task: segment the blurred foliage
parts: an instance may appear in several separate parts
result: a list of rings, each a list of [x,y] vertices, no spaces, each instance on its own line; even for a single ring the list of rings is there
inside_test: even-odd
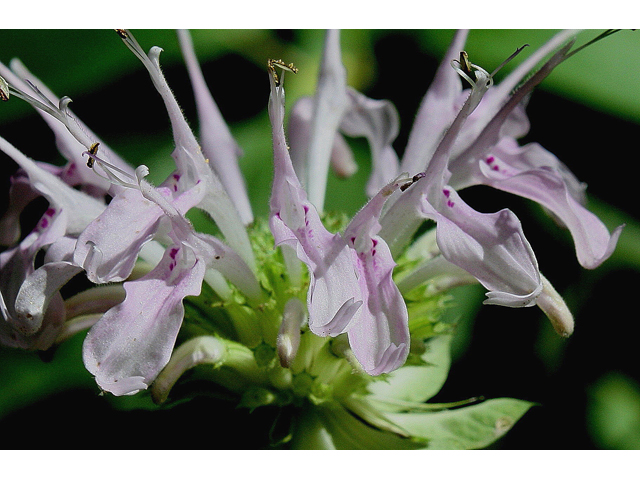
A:
[[[624,221],[627,225],[615,254],[601,269],[586,273],[576,268],[561,272],[572,278],[559,286],[579,321],[575,336],[568,341],[557,338],[536,309],[504,313],[481,307],[482,289],[471,287],[455,292],[456,308],[447,314],[461,319],[453,346],[453,364],[450,379],[436,401],[480,395],[518,397],[544,405],[529,412],[500,445],[506,448],[530,448],[540,440],[540,448],[564,448],[640,448],[640,423],[639,362],[631,354],[633,334],[614,342],[611,337],[629,329],[625,301],[637,288],[640,269],[640,227],[633,187],[637,181],[637,155],[632,134],[615,158],[582,156],[570,169],[590,173],[589,182],[596,187],[594,194],[616,204],[616,208],[592,198],[590,206],[611,229]],[[152,181],[161,182],[171,170],[171,132],[161,103],[141,65],[112,31],[76,30],[0,31],[0,61],[7,63],[15,56],[58,94],[74,98],[73,109],[104,141],[132,162],[150,165]],[[287,80],[287,101],[289,106],[300,96],[314,93],[324,33],[319,30],[245,30],[193,31],[195,48],[214,96],[244,154],[241,163],[256,215],[267,214],[271,172],[271,134],[266,110],[268,89],[265,61],[270,57],[296,63],[301,73]],[[401,111],[401,135],[406,135],[422,96],[453,34],[451,30],[419,31],[408,30],[392,31],[345,30],[342,34],[343,57],[350,85],[377,98],[391,98]],[[540,88],[554,94],[545,105],[565,108],[560,96],[605,113],[588,137],[572,136],[568,141],[588,144],[600,142],[614,118],[640,123],[640,32],[622,31],[592,46],[558,67]],[[97,396],[97,388],[81,364],[81,334],[57,350],[48,364],[32,353],[0,349],[0,425],[12,427],[28,405],[67,390],[89,392],[88,406],[141,407],[145,402],[115,401]],[[0,134],[37,160],[59,161],[50,133],[29,106],[18,100],[0,105]],[[528,42],[531,52],[552,35],[549,30],[472,30],[466,48],[472,61],[490,71],[520,46]],[[156,44],[164,49],[160,60],[168,80],[193,127],[197,129],[195,108],[174,32],[169,30],[133,31],[145,50]],[[540,246],[552,250],[556,257],[539,259],[549,279],[559,257],[562,265],[575,263],[571,243],[538,208],[522,208],[534,223],[526,232],[537,252]],[[365,201],[363,186],[369,173],[367,142],[350,140],[361,168],[349,182],[330,177],[327,207],[354,213]],[[555,113],[544,118],[551,135],[567,143],[563,136],[579,119],[564,122]],[[68,402],[55,406],[52,411],[86,412]],[[579,35],[578,45],[596,36],[600,31],[586,31]],[[549,429],[555,427],[562,422],[564,432],[548,438]],[[601,188],[611,178],[617,179],[609,192]],[[595,351],[607,347],[598,363],[593,359]],[[623,364],[627,373],[609,374]],[[533,366],[517,363],[529,355]],[[500,77],[518,62],[506,66]],[[628,129],[637,135],[637,124]],[[574,402],[571,413],[565,403]],[[2,165],[12,169],[5,157]],[[539,232],[554,232],[544,238]],[[592,385],[587,399],[586,384]]]
[[[600,378],[590,390],[588,409],[590,432],[595,441],[601,448],[614,449],[640,449],[640,384],[627,376],[614,371]]]

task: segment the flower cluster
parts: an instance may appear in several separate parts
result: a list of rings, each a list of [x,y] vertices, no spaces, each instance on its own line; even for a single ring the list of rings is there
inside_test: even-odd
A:
[[[463,50],[467,32],[458,31],[418,111],[405,153],[400,160],[392,145],[398,133],[399,117],[391,102],[371,99],[347,86],[338,31],[327,31],[316,94],[293,104],[286,135],[284,77],[298,72],[294,66],[276,59],[268,62],[274,171],[268,223],[254,218],[237,161],[241,152],[219,112],[198,65],[188,31],[178,35],[193,87],[200,121],[200,141],[193,134],[162,73],[159,46],[146,53],[128,30],[117,30],[123,42],[143,64],[166,107],[173,130],[175,170],[157,187],[147,182],[148,167],[132,168],[71,113],[67,96],[60,100],[15,59],[8,68],[0,64],[2,100],[19,97],[34,105],[55,134],[57,146],[68,163],[62,168],[30,160],[0,136],[0,149],[21,167],[12,180],[9,208],[2,220],[1,239],[9,248],[0,255],[0,343],[10,347],[45,350],[87,327],[82,359],[102,390],[120,396],[149,389],[156,403],[166,402],[178,380],[193,371],[239,395],[239,403],[250,408],[265,405],[296,408],[298,419],[280,440],[302,447],[482,447],[504,433],[531,405],[514,399],[496,399],[468,406],[426,404],[446,379],[451,326],[439,321],[449,288],[477,281],[488,290],[485,303],[513,307],[540,306],[563,337],[573,332],[573,319],[563,300],[542,274],[517,216],[507,208],[491,214],[477,212],[460,197],[459,190],[479,183],[537,201],[571,231],[580,265],[594,269],[612,254],[622,227],[611,233],[584,205],[584,187],[556,157],[537,144],[519,145],[529,126],[524,110],[526,96],[561,62],[572,55],[574,31],[560,32],[495,86],[493,74],[470,62]],[[329,165],[345,176],[354,171],[353,156],[343,135],[367,138],[373,167],[367,186],[368,202],[351,220],[323,211]],[[22,238],[19,217],[26,205],[41,195],[50,204],[33,231]],[[185,215],[193,208],[207,212],[223,239],[196,231]],[[96,286],[64,300],[59,290],[80,271]],[[473,437],[451,425],[478,424]],[[41,266],[35,257],[45,251]]]

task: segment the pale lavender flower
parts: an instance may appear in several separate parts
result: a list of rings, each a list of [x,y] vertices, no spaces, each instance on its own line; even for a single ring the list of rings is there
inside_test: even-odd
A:
[[[348,177],[358,167],[353,162],[352,155],[342,135],[366,138],[370,147],[373,169],[366,188],[367,194],[372,197],[393,178],[398,175],[398,157],[391,145],[399,131],[399,115],[391,102],[369,98],[346,85],[346,72],[342,64],[338,30],[329,30],[326,34],[325,44],[316,93],[313,98],[303,97],[294,104],[289,124],[292,162],[299,178],[305,180],[311,201],[321,213],[324,206],[328,168],[330,161],[337,173]]]
[[[53,130],[59,150],[69,163],[60,169],[33,162],[0,138],[0,148],[22,167],[14,179],[3,238],[12,248],[0,254],[0,342],[13,347],[46,349],[80,329],[91,327],[83,344],[83,361],[101,389],[119,396],[150,389],[155,402],[166,402],[173,386],[186,370],[204,365],[209,379],[240,396],[240,406],[294,406],[300,410],[294,442],[297,446],[422,448],[483,447],[504,433],[500,420],[516,421],[532,404],[502,398],[454,410],[470,401],[436,405],[425,404],[442,386],[448,369],[449,325],[432,320],[433,333],[415,335],[410,319],[423,301],[437,318],[448,288],[477,281],[488,289],[486,303],[515,307],[539,305],[560,334],[570,335],[574,320],[562,298],[538,269],[538,263],[517,216],[507,209],[487,215],[476,211],[459,197],[458,190],[479,183],[530,198],[546,207],[571,229],[580,263],[591,269],[606,259],[614,248],[621,228],[610,234],[597,218],[580,204],[583,188],[564,165],[538,145],[519,146],[516,141],[529,129],[524,107],[527,94],[570,54],[572,32],[562,32],[494,87],[493,75],[459,57],[467,32],[458,32],[419,110],[405,154],[400,162],[392,144],[398,132],[399,116],[390,101],[370,99],[347,86],[338,32],[328,32],[315,96],[298,100],[292,109],[286,138],[284,72],[297,72],[292,64],[269,60],[269,111],[273,142],[274,171],[268,227],[253,216],[237,161],[242,152],[230,133],[202,77],[188,32],[178,33],[194,92],[200,123],[200,143],[191,130],[159,67],[160,47],[145,52],[128,30],[119,30],[120,38],[144,65],[167,110],[173,132],[175,169],[157,188],[146,180],[148,167],[131,168],[69,111],[69,98],[59,99],[17,62],[0,69],[2,93],[21,97],[36,107]],[[357,168],[343,135],[367,138],[374,168],[367,184],[368,201],[357,214],[332,229],[323,210],[329,164],[344,177]],[[19,243],[18,217],[28,201],[44,195],[50,206],[34,230]],[[222,233],[221,238],[197,232],[185,216],[194,207],[207,212]],[[59,289],[81,270],[96,286],[63,303]],[[451,437],[443,426],[452,419],[482,434]],[[434,228],[414,239],[424,220],[436,222]],[[34,269],[35,254],[46,248],[43,266]],[[419,286],[425,286],[424,294],[406,302]],[[470,81],[472,89],[463,91],[460,75]],[[542,68],[511,92],[542,61]]]
[[[579,263],[586,268],[595,268],[611,255],[621,231],[620,226],[610,234],[600,220],[584,207],[584,185],[552,154],[536,143],[519,146],[516,140],[527,133],[529,126],[524,109],[529,91],[546,76],[564,57],[545,63],[534,82],[531,78],[512,95],[510,93],[541,59],[570,39],[577,32],[565,31],[558,34],[527,59],[498,85],[489,90],[483,100],[465,122],[451,151],[448,166],[450,173],[449,184],[457,191],[473,185],[483,184],[534,200],[552,212],[569,230],[573,236]],[[400,168],[410,172],[425,168],[452,116],[468,92],[461,89],[460,78],[454,75],[446,61],[441,65],[417,115]],[[454,58],[457,52],[463,49],[466,31],[459,31],[445,58]]]
[[[27,175],[32,190],[26,195],[26,199],[33,199],[36,193],[45,197],[49,202],[49,206],[33,230],[15,247],[0,254],[0,308],[5,319],[0,328],[0,342],[6,345],[24,348],[46,349],[51,346],[64,320],[64,307],[58,291],[65,283],[82,270],[70,261],[75,239],[95,216],[104,209],[105,203],[72,188],[55,175],[39,166],[16,149],[4,139],[0,137],[0,149],[12,158],[21,168],[23,173],[19,173],[15,184],[24,186],[22,174]],[[44,247],[48,248],[43,265],[36,269],[34,265],[37,253]],[[18,218],[25,203],[9,211],[8,215]],[[17,221],[11,221],[13,225],[18,225]]]
[[[125,282],[126,300],[108,311],[91,330],[85,341],[83,355],[88,370],[94,374],[100,387],[117,395],[132,394],[148,387],[169,360],[184,316],[182,301],[187,295],[198,296],[207,266],[223,274],[250,299],[257,301],[261,295],[260,287],[245,259],[253,265],[251,249],[242,249],[243,243],[249,245],[246,233],[233,215],[236,211],[216,175],[203,156],[160,70],[158,59],[160,49],[152,47],[149,58],[129,33],[122,32],[123,41],[142,60],[165,103],[174,129],[176,171],[157,190],[144,180],[147,170],[136,169],[137,184],[122,182],[131,189],[116,196],[104,213],[90,225],[79,239],[74,255],[77,262],[82,263],[91,281],[102,282],[127,279],[132,270],[136,259],[144,244],[156,237],[168,237],[164,242],[169,244],[157,266],[148,274],[137,280]],[[214,237],[196,233],[183,214],[196,205],[204,209],[214,217],[229,240],[238,240],[233,250]],[[129,235],[113,235],[114,227],[124,221],[136,225],[137,229],[128,231]],[[95,162],[107,170],[111,167],[94,154],[88,153]],[[236,251],[245,253],[244,260]]]
[[[525,134],[528,128],[523,103],[531,89],[550,73],[555,66],[566,58],[569,47],[560,50],[511,95],[510,91],[547,54],[568,41],[575,32],[567,31],[557,35],[518,67],[497,86],[486,92],[486,97],[459,127],[455,141],[450,140],[443,159],[442,150],[456,122],[447,130],[447,119],[468,92],[461,92],[460,79],[453,76],[444,61],[421,106],[400,168],[426,168],[425,173],[437,171],[441,181],[442,194],[438,200],[438,187],[433,188],[431,205],[445,205],[450,208],[436,209],[441,213],[453,211],[456,204],[461,205],[456,190],[481,183],[535,200],[555,214],[569,229],[574,237],[578,259],[584,267],[593,268],[610,256],[621,232],[620,226],[610,235],[600,220],[580,204],[583,187],[562,163],[536,143],[520,148],[514,139]],[[517,222],[510,212],[502,211],[500,225],[511,224],[515,235],[514,241],[525,249],[518,254],[506,247],[508,265],[494,264],[493,272],[482,273],[466,262],[473,258],[482,259],[481,271],[487,268],[486,256],[490,250],[478,250],[479,258],[472,251],[478,246],[468,246],[466,253],[451,250],[450,244],[460,246],[460,242],[442,240],[438,243],[445,258],[473,274],[490,290],[516,288],[514,292],[534,300],[540,292],[541,283],[534,258]],[[405,244],[421,215],[402,204],[390,209],[383,220],[383,233],[388,232],[390,244],[400,246]],[[448,53],[449,58],[462,48],[467,33],[459,32]],[[517,305],[518,301],[512,303],[501,293],[490,293],[488,302]],[[471,80],[473,85],[470,98],[478,94],[480,80]],[[405,222],[404,231],[398,235],[398,225]],[[434,161],[440,160],[443,164],[434,168]],[[532,305],[533,301],[523,301],[527,305]],[[424,181],[419,188],[426,189]],[[434,115],[437,110],[442,116]]]
[[[577,202],[576,180],[557,160],[538,154],[535,148],[518,147],[513,138],[524,135],[528,127],[522,101],[568,54],[574,32],[561,32],[493,89],[493,75],[480,68],[454,59],[463,47],[467,32],[458,32],[422,104],[401,166],[409,175],[419,173],[422,180],[407,193],[370,193],[374,200],[383,198],[381,205],[366,221],[375,221],[375,239],[348,227],[343,236],[324,232],[315,207],[322,209],[328,162],[345,151],[338,129],[369,138],[374,166],[367,189],[374,192],[399,173],[396,155],[387,153],[397,132],[397,115],[387,113],[376,101],[355,95],[346,87],[346,76],[340,60],[338,32],[328,32],[317,91],[312,105],[305,99],[293,108],[291,124],[293,166],[285,142],[282,127],[284,97],[283,86],[272,78],[271,107],[276,168],[271,208],[272,228],[278,244],[292,245],[309,269],[311,282],[308,299],[311,330],[323,336],[347,332],[355,355],[368,373],[376,374],[397,368],[388,357],[397,353],[397,364],[404,362],[406,343],[406,306],[392,279],[386,290],[380,283],[382,272],[393,270],[392,256],[402,252],[424,219],[435,220],[438,251],[426,257],[425,263],[440,263],[439,256],[470,274],[489,290],[485,303],[515,307],[541,305],[560,334],[571,335],[574,322],[568,310],[547,308],[560,296],[540,273],[535,255],[515,214],[505,209],[490,215],[479,213],[465,203],[455,189],[482,183],[534,199],[557,215],[573,233],[580,263],[592,268],[611,255],[622,227],[610,235],[600,221]],[[374,242],[369,252],[383,252],[388,261],[379,260],[375,274],[363,261],[366,241],[361,242],[357,260],[351,267],[343,239],[360,237]],[[512,95],[510,91],[541,59],[556,49],[556,53]],[[318,329],[313,310],[327,307],[322,313],[330,328]],[[424,274],[418,284],[432,277],[434,270],[422,267],[412,280]],[[307,175],[309,200],[295,174]],[[472,89],[464,92],[457,72],[471,83]],[[369,333],[366,341],[357,333],[363,325]],[[352,288],[354,271],[360,282],[360,290]],[[325,300],[313,294],[320,284]],[[369,205],[355,217],[368,215]],[[370,282],[367,273],[378,279]],[[593,238],[585,234],[593,229]]]
[[[48,312],[56,329],[52,334],[42,320],[53,295],[74,275],[83,269],[94,284],[128,279],[144,246],[159,239],[169,246],[146,250],[145,256],[152,261],[160,254],[162,258],[153,270],[138,280],[125,283],[126,300],[107,311],[92,329],[85,342],[84,353],[85,364],[103,389],[118,395],[133,393],[148,386],[168,361],[183,318],[182,299],[188,295],[198,295],[205,273],[205,266],[213,267],[208,276],[209,283],[223,296],[230,294],[224,280],[214,272],[221,272],[249,298],[257,302],[262,292],[246,260],[255,268],[247,236],[227,195],[199,147],[161,73],[158,62],[159,48],[153,48],[147,57],[132,36],[122,31],[122,38],[148,69],[152,80],[165,101],[174,129],[176,170],[157,190],[143,179],[149,171],[143,165],[134,171],[100,143],[92,133],[68,111],[68,99],[59,100],[37,80],[25,82],[3,66],[1,71],[9,79],[12,92],[46,113],[45,117],[54,130],[61,152],[76,166],[79,158],[88,157],[90,165],[99,176],[90,185],[109,187],[94,192],[104,194],[108,189],[115,196],[109,204],[71,188],[78,179],[60,174],[62,180],[38,167],[4,140],[0,145],[29,175],[30,185],[49,200],[51,206],[34,232],[16,248],[3,253],[2,273],[7,279],[3,314],[18,332],[30,336],[28,343],[13,333],[4,342],[13,346],[47,348],[53,343],[63,323],[64,311],[59,298]],[[202,208],[212,215],[235,249],[229,247],[214,237],[194,232],[184,213],[194,206]],[[33,273],[32,265],[37,251],[51,244],[46,261],[55,252],[61,259],[53,258]],[[55,241],[62,236],[61,242],[71,236],[74,241],[65,243],[66,249],[56,248]],[[16,218],[24,205],[16,205],[8,214]],[[18,62],[13,65],[25,77],[30,75]],[[46,331],[46,343],[38,339],[43,335],[39,330]],[[121,229],[122,225],[135,225],[135,229]]]

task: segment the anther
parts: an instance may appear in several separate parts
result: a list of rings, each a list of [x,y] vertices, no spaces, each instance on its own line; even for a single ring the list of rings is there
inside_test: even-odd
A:
[[[87,166],[90,168],[100,177],[114,184],[135,189],[140,189],[138,180],[119,168],[99,158],[97,154],[99,146],[98,142],[92,144],[90,148],[81,155],[88,155]],[[100,172],[96,167],[100,165],[102,172]]]
[[[404,184],[400,186],[400,190],[403,192],[406,190],[415,183],[426,176],[424,172],[419,172],[419,173],[413,176],[411,180]]]
[[[97,154],[98,153],[99,143],[98,142],[94,143],[93,143],[87,152],[89,155],[89,157],[87,161],[87,166],[92,169],[95,162],[94,158]]]
[[[468,55],[465,51],[461,51],[459,60],[455,59],[451,61],[452,67],[464,78],[468,81],[471,86],[475,89],[480,86],[480,87],[487,88],[493,85],[493,77],[497,72],[520,53],[523,49],[530,45],[526,44],[519,48],[503,62],[490,74],[482,68],[470,62]],[[481,72],[484,82],[480,82],[478,76],[476,75],[476,71]],[[479,83],[483,83],[483,85],[479,85]]]
[[[474,90],[478,87],[479,81],[478,77],[475,72],[478,71],[482,73],[482,78],[486,80],[486,86],[492,86],[492,77],[482,68],[470,62],[467,52],[462,51],[460,54],[460,59],[453,59],[451,62],[451,66],[472,86]]]
[[[288,71],[297,74],[299,69],[292,63],[287,64],[280,59],[277,60],[273,59],[268,59],[267,63],[267,67],[271,75],[273,76],[276,86],[280,86],[280,82],[275,68],[276,66],[280,68],[284,71]]]
[[[9,100],[9,86],[7,82],[4,78],[0,76],[0,99],[5,102]]]
[[[460,57],[459,62],[461,70],[465,73],[472,79],[475,81],[477,79],[474,71],[472,70],[468,55],[466,51],[460,51]]]
[[[116,33],[120,36],[121,39],[125,40],[129,37],[128,32],[124,29],[115,29]]]

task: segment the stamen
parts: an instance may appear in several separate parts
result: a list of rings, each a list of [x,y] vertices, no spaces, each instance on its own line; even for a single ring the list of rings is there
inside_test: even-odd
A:
[[[491,74],[490,76],[492,77],[503,67],[514,58],[525,48],[529,46],[529,44],[524,44],[524,45],[516,49],[516,51],[499,65]]]
[[[466,80],[467,80],[474,90],[477,88],[480,82],[475,72],[477,71],[482,73],[484,79],[487,79],[487,84],[485,85],[487,88],[493,84],[492,76],[485,70],[477,65],[470,63],[466,52],[462,51],[460,54],[460,60],[454,58],[451,62],[451,65],[457,72],[460,75]]]
[[[8,85],[7,100],[9,97],[9,92],[15,96],[25,101],[33,106],[34,108],[42,110],[57,119],[66,124],[64,116],[60,110],[54,105],[41,93],[37,87],[27,80],[24,81],[32,88],[39,98],[36,98],[12,85]]]
[[[35,108],[45,112],[60,121],[80,144],[87,146],[91,145],[92,141],[81,125],[70,112],[68,106],[72,100],[68,97],[62,97],[57,106],[43,93],[39,89],[37,86],[27,79],[21,80],[30,87],[34,94],[28,93],[13,85],[9,85],[6,93],[7,99],[9,92],[15,96],[25,101],[30,104]]]
[[[464,78],[470,83],[474,89],[481,87],[487,88],[493,85],[493,78],[498,71],[502,69],[505,65],[518,55],[525,47],[530,45],[526,44],[516,49],[516,51],[505,60],[490,74],[485,70],[477,65],[469,62],[468,54],[464,51],[460,51],[460,60],[455,59],[451,61],[452,67]],[[484,74],[482,79],[477,78],[476,71],[480,72]],[[486,84],[484,85],[480,85],[480,80],[484,80],[485,78]]]
[[[92,144],[88,151],[83,152],[82,155],[86,155],[89,157],[87,161],[87,166],[92,169],[98,176],[114,184],[125,187],[132,188],[139,190],[140,188],[137,180],[126,172],[98,157],[97,154],[99,146],[98,141],[97,143]],[[130,181],[126,181],[117,176],[120,175]],[[100,171],[94,167],[98,166],[102,167]]]
[[[8,101],[9,99],[9,86],[7,82],[4,78],[0,76],[0,99],[3,101]]]
[[[577,53],[583,49],[621,30],[619,29],[608,29],[590,41],[579,47],[574,50],[566,55],[565,59],[570,57]]]
[[[144,64],[148,70],[151,65],[155,71],[156,70],[149,58],[144,51],[130,31],[125,29],[116,29],[116,32],[127,46],[138,59]]]
[[[287,64],[280,59],[276,60],[272,59],[268,59],[267,63],[267,67],[271,75],[273,76],[276,86],[280,86],[281,83],[279,79],[275,68],[276,66],[280,68],[284,71],[288,71],[297,74],[299,69],[292,63]],[[281,80],[284,81],[284,73]]]

